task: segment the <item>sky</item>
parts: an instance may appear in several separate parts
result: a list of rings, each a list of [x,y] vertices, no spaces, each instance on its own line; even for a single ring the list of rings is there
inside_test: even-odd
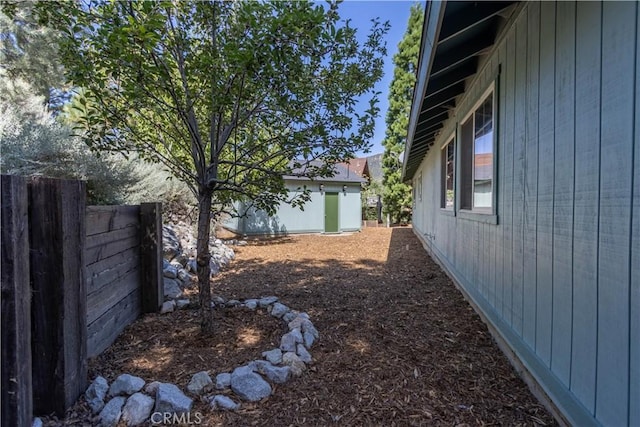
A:
[[[393,76],[393,55],[397,52],[397,47],[405,32],[408,23],[410,8],[414,2],[402,0],[388,0],[384,1],[364,0],[346,0],[339,8],[340,16],[345,19],[351,19],[351,25],[357,29],[363,40],[371,27],[371,19],[379,17],[381,22],[389,21],[391,27],[386,36],[387,50],[387,55],[384,61],[384,76],[377,84],[374,90],[381,92],[379,105],[380,109],[380,115],[376,120],[375,134],[372,140],[372,147],[369,154],[359,153],[366,156],[383,152],[382,141],[385,135],[386,128],[385,119],[388,106],[388,97],[389,89]],[[363,110],[368,106],[363,103]]]

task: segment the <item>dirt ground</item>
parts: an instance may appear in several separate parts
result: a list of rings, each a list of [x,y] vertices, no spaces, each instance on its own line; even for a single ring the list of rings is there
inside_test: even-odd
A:
[[[231,268],[214,279],[214,294],[237,299],[274,295],[291,308],[307,312],[320,332],[320,340],[312,347],[313,365],[302,376],[282,385],[275,386],[273,395],[259,403],[245,403],[237,413],[212,413],[203,400],[195,403],[194,412],[200,412],[207,426],[315,426],[338,425],[350,426],[487,425],[555,425],[553,418],[531,394],[492,339],[486,327],[444,273],[427,255],[409,227],[395,228],[366,228],[360,233],[333,236],[319,235],[294,236],[265,240],[251,240],[248,246],[236,247],[237,257]],[[193,309],[166,315],[148,315],[127,328],[113,346],[90,364],[90,379],[100,374],[111,380],[123,372],[141,376],[146,380],[174,381],[184,390],[193,373],[206,369],[213,376],[260,357],[261,352],[277,346],[286,326],[264,312],[235,309],[218,314],[216,337],[200,336],[197,311]],[[81,402],[68,413],[66,424],[91,424],[85,405]]]

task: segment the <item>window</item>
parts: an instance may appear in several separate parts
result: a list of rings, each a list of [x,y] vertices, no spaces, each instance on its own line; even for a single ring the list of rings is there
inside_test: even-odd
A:
[[[461,208],[487,213],[491,213],[493,209],[494,176],[494,97],[492,86],[462,124],[460,129],[461,137],[461,170],[462,176],[461,189]]]
[[[422,201],[422,173],[420,173],[414,183],[414,202],[417,201]]]
[[[441,207],[445,209],[453,209],[455,197],[455,141],[453,137],[442,149],[442,186]]]

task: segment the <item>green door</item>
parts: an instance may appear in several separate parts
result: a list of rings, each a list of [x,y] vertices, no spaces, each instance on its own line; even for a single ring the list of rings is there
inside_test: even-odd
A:
[[[331,193],[327,192],[325,195],[325,232],[330,233],[336,233],[339,231],[338,214],[338,206],[339,200],[338,193]]]

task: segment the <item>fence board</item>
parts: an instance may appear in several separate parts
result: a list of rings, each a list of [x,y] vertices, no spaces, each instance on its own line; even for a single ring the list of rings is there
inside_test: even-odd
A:
[[[87,372],[86,357],[86,294],[83,251],[85,234],[85,183],[78,181],[59,180],[36,178],[29,183],[30,216],[29,220],[32,303],[32,334],[34,411],[37,415],[55,412],[61,417],[85,389]]]
[[[31,338],[31,296],[29,282],[28,201],[26,179],[22,177],[1,175],[1,191],[2,203],[1,207],[2,235],[1,253],[2,267],[1,273],[2,299],[1,355],[2,359],[1,424],[8,426],[30,426],[32,415],[32,375]]]
[[[122,273],[118,279],[107,286],[104,286],[87,295],[87,322],[90,328],[92,323],[120,301],[125,296],[137,289],[140,285],[140,271],[137,265],[126,273]]]
[[[85,257],[87,266],[129,249],[139,246],[139,237],[138,228],[131,227],[124,230],[118,230],[118,232],[101,234],[100,236],[107,237],[106,235],[110,235],[114,240],[103,239],[104,243],[91,247],[85,248]]]
[[[140,291],[136,290],[126,296],[110,309],[102,316],[91,324],[88,328],[87,353],[90,358],[98,355],[106,349],[115,340],[125,327],[136,319],[140,313]]]
[[[159,203],[147,203],[141,205],[140,209],[141,257],[141,276],[140,278],[142,290],[142,310],[147,313],[152,312],[157,312],[162,305],[164,294],[163,290],[162,259],[162,205]]]
[[[139,214],[140,210],[139,206],[89,206],[87,209],[86,223],[87,235],[90,236],[132,226],[137,226],[139,222]]]
[[[140,261],[140,256],[136,247],[120,254],[121,256],[110,257],[104,261],[111,261],[114,265],[103,264],[103,269],[99,270],[94,270],[93,266],[95,266],[102,263],[94,263],[91,268],[87,268],[87,294],[90,295],[95,292],[99,291],[103,287],[110,286],[116,281],[121,279],[132,270],[138,268]]]

